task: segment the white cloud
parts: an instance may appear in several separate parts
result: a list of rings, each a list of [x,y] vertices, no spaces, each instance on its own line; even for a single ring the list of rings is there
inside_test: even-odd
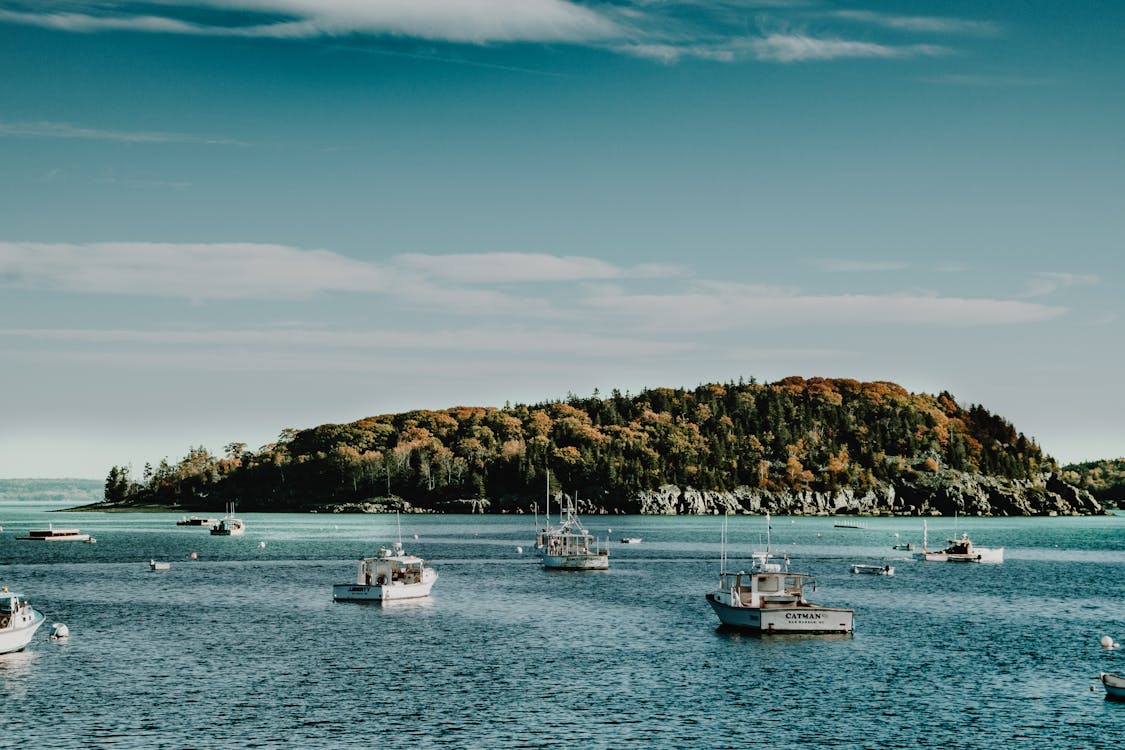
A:
[[[44,121],[22,122],[0,121],[0,137],[80,139],[105,140],[126,143],[196,143],[212,145],[246,145],[241,142],[225,138],[200,136],[180,133],[153,131],[120,131],[83,127],[68,123]]]
[[[772,33],[762,38],[752,40],[750,44],[756,58],[763,61],[784,63],[832,60],[850,58],[903,58],[923,56],[936,56],[946,54],[950,51],[942,46],[922,44],[896,46],[877,43],[841,39],[819,38],[797,33]]]
[[[396,264],[425,273],[429,276],[465,283],[492,283],[581,280],[617,278],[625,274],[619,267],[596,258],[525,253],[480,253],[441,255],[404,254],[395,258]]]
[[[1100,280],[1098,276],[1086,274],[1076,274],[1064,272],[1042,272],[1034,274],[1023,295],[1029,297],[1047,295],[1063,289],[1081,285],[1083,286],[1097,284]]]
[[[604,285],[592,288],[583,303],[611,315],[619,315],[653,329],[709,331],[744,328],[782,328],[806,325],[842,325],[871,324],[953,326],[1003,325],[1038,322],[1055,318],[1066,313],[1067,308],[1017,301],[910,294],[868,295],[853,294],[811,295],[765,286],[702,281],[688,291],[677,294],[631,294],[616,286]]]
[[[493,42],[584,42],[620,37],[621,31],[614,21],[593,9],[562,0],[349,0],[198,0],[164,5],[207,7],[235,13],[252,13],[284,19],[265,23],[206,25],[185,21],[171,15],[152,16],[153,3],[138,4],[145,12],[130,13],[128,5],[115,7],[113,15],[104,12],[103,3],[91,2],[71,4],[86,11],[61,12],[46,10],[0,11],[0,20],[79,32],[118,30],[253,37],[301,38],[359,33],[398,36],[427,40],[482,44]]]
[[[947,17],[913,16],[904,16],[859,10],[841,10],[830,14],[835,17],[847,20],[877,25],[886,28],[911,32],[923,32],[947,34],[963,34],[994,35],[1000,32],[999,26],[993,22]]]
[[[388,287],[388,276],[379,267],[322,250],[307,251],[279,245],[230,243],[226,244],[121,243],[63,244],[0,242],[0,283],[1,287],[52,290],[79,293],[176,297],[194,300],[217,299],[297,299],[328,291],[380,292]]]

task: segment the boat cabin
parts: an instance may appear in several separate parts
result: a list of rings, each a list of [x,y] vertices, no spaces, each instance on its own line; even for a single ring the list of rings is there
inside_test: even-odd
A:
[[[722,603],[734,607],[767,608],[773,606],[798,606],[807,604],[803,594],[804,587],[810,584],[815,592],[815,577],[805,574],[790,573],[782,570],[780,565],[773,563],[761,563],[755,572],[721,573],[719,588],[715,595]]]
[[[369,586],[373,585],[382,586],[392,584],[408,585],[421,583],[423,579],[424,559],[411,555],[406,555],[403,551],[401,544],[395,543],[393,551],[381,546],[379,557],[365,558],[359,561],[356,584]]]

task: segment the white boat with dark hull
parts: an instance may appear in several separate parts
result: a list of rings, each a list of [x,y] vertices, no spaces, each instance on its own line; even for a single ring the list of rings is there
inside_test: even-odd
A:
[[[339,601],[377,601],[384,602],[427,597],[438,576],[436,571],[426,566],[423,559],[404,552],[401,542],[396,542],[391,550],[381,546],[379,557],[360,559],[355,583],[337,584],[333,585],[333,599]]]
[[[45,621],[44,615],[33,608],[17,594],[9,592],[5,586],[0,592],[0,654],[16,652],[25,648],[31,640],[38,629]]]
[[[785,566],[770,561],[768,536],[769,518],[767,514],[767,551],[754,553],[751,571],[726,572],[726,525],[724,520],[721,568],[718,588],[705,596],[723,626],[760,634],[845,634],[853,632],[854,610],[845,608],[824,606],[808,602],[804,596],[804,588],[811,585],[815,592],[815,578],[807,574],[789,573],[787,561]]]
[[[1108,673],[1101,673],[1100,676],[1101,681],[1106,691],[1106,699],[1114,701],[1125,702],[1125,677],[1116,676]]]
[[[81,533],[79,529],[54,529],[52,525],[49,525],[48,529],[35,529],[27,531],[27,536],[17,536],[16,540],[33,541],[72,541],[91,542],[95,540],[88,534]]]
[[[960,538],[947,540],[947,547],[939,551],[930,551],[927,546],[928,538],[928,530],[925,522],[923,522],[923,538],[922,549],[914,554],[914,559],[923,561],[956,562],[998,564],[1003,562],[1004,548],[977,547],[970,539],[967,533],[962,533]]]
[[[210,534],[217,536],[243,536],[245,533],[245,525],[242,520],[234,516],[235,504],[231,502],[228,507],[228,513],[210,528]]]

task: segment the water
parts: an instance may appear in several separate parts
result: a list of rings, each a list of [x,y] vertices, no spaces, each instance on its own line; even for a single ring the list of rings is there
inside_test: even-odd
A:
[[[586,526],[601,537],[642,536],[641,545],[614,545],[608,573],[544,572],[531,554],[530,517],[405,516],[401,527],[406,548],[429,559],[441,575],[429,600],[386,606],[331,602],[331,584],[350,580],[357,560],[396,538],[393,516],[244,514],[249,531],[243,538],[211,538],[205,529],[175,527],[176,514],[48,514],[49,505],[0,502],[0,582],[26,595],[51,621],[69,625],[68,642],[49,642],[45,626],[27,651],[0,657],[0,701],[6,721],[0,742],[32,738],[51,748],[459,747],[713,748],[830,746],[837,748],[1119,748],[1125,745],[1125,705],[1108,703],[1096,678],[1099,671],[1125,672],[1125,651],[1107,652],[1097,643],[1104,634],[1125,642],[1125,517],[1023,519],[930,519],[931,541],[966,530],[978,544],[1008,548],[1002,566],[914,563],[891,545],[921,539],[918,519],[872,519],[865,529],[835,529],[831,518],[774,518],[773,546],[788,551],[794,570],[819,576],[813,601],[856,608],[856,633],[850,637],[756,637],[720,632],[703,595],[717,580],[720,519],[688,517],[587,517]],[[762,518],[730,518],[729,568],[744,567],[765,531]],[[98,544],[16,542],[17,533],[49,523],[93,533]],[[852,575],[851,563],[879,561],[896,566],[894,577]],[[171,571],[152,572],[147,560],[171,561]]]

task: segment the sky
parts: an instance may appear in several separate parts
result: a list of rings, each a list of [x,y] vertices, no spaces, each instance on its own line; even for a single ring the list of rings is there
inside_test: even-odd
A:
[[[111,466],[177,461],[196,445],[220,455],[232,441],[261,447],[284,430],[417,409],[537,403],[569,397],[799,375],[893,381],[913,392],[942,392],[1002,415],[1061,463],[1125,456],[1123,277],[1125,259],[1125,5],[1119,2],[738,0],[0,0],[0,477],[105,477]]]

